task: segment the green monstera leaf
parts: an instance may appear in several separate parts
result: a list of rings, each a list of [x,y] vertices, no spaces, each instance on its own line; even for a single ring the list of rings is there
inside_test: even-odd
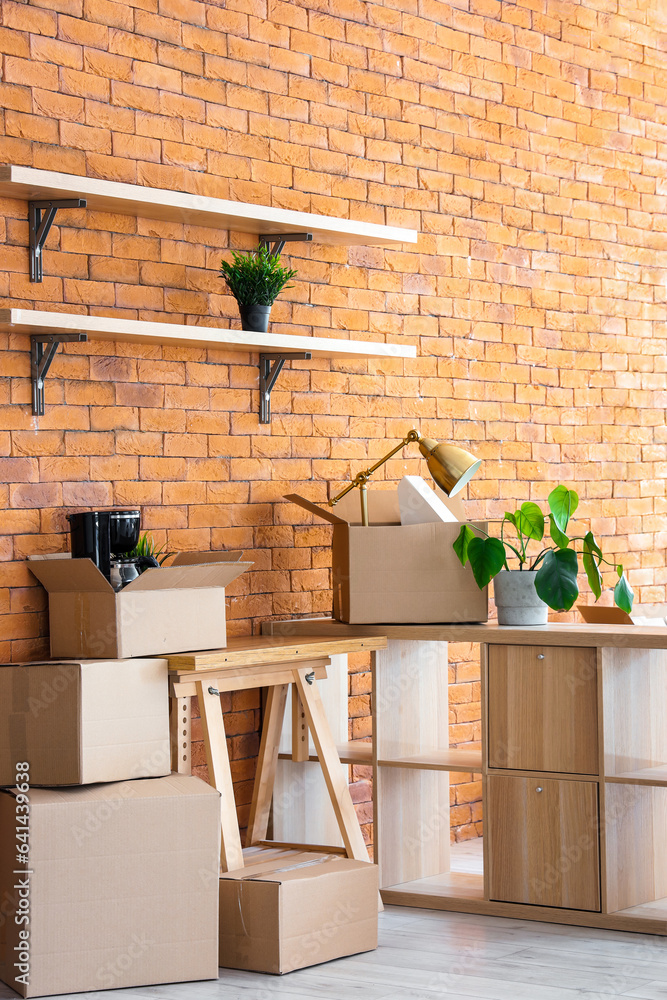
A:
[[[594,594],[597,601],[601,595],[602,589],[602,580],[599,568],[599,564],[603,557],[602,552],[596,542],[592,532],[589,531],[584,537],[582,558],[584,569],[586,573],[590,587]]]
[[[629,614],[632,609],[634,597],[634,593],[627,580],[622,565],[617,565],[617,572],[619,579],[614,590],[614,599],[617,606],[622,610]]]
[[[578,563],[576,552],[570,549],[559,549],[548,551],[537,573],[535,580],[535,585],[538,596],[552,609],[558,611],[567,611],[572,607],[579,593],[577,581]]]
[[[465,566],[468,560],[468,547],[470,542],[476,537],[471,527],[467,524],[462,524],[459,534],[453,544],[454,550],[462,565]]]
[[[556,522],[553,514],[549,514],[550,536],[559,548],[564,549],[569,546],[569,539],[567,535],[561,531]]]
[[[476,583],[481,590],[506,566],[505,548],[500,540],[496,538],[483,538],[474,537],[468,544],[468,556]]]
[[[577,493],[573,490],[568,490],[564,485],[559,485],[549,494],[548,501],[549,507],[557,527],[563,532],[565,532],[570,518],[577,508],[579,504],[579,499]]]
[[[542,539],[544,534],[544,515],[536,503],[527,501],[522,504],[515,516],[515,525],[520,533],[524,536],[538,541]]]

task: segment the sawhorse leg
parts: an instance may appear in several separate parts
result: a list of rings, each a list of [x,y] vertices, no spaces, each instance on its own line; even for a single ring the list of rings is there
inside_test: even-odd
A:
[[[341,762],[329,726],[319,691],[313,679],[310,684],[306,678],[309,673],[308,668],[296,668],[294,672],[294,678],[312,736],[348,857],[363,861],[369,861],[369,857],[351,796],[347,779],[341,768]]]
[[[177,696],[172,694],[170,701],[170,734],[171,756],[171,770],[179,774],[191,775],[191,696]]]
[[[266,709],[257,764],[257,768],[247,833],[247,845],[251,846],[260,842],[266,840],[279,751],[279,746],[289,685],[281,684],[269,688],[266,705]]]
[[[216,787],[221,794],[221,870],[225,872],[243,868],[244,864],[234,794],[229,758],[227,748],[222,709],[216,679],[195,682],[203,729],[210,783]]]

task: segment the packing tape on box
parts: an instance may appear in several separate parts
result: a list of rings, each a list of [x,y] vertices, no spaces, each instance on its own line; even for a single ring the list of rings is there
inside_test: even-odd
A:
[[[271,868],[260,873],[246,875],[237,880],[237,901],[241,925],[245,936],[249,936],[245,923],[241,898],[242,890],[242,883],[245,881],[262,881],[264,876],[277,874],[305,868],[312,867],[325,863],[332,860],[337,860],[339,856],[335,855],[324,855],[307,861],[290,865]]]

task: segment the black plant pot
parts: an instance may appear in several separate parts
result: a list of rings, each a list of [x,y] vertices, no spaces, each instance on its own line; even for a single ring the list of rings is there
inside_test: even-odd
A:
[[[268,328],[271,309],[271,306],[255,305],[244,306],[239,303],[239,307],[242,329],[246,331],[264,332],[268,332]]]

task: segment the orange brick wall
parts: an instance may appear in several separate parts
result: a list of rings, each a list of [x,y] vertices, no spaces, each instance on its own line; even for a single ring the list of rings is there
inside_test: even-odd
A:
[[[471,491],[471,515],[498,516],[508,499],[543,498],[556,480],[578,485],[582,515],[626,564],[640,600],[665,600],[666,298],[667,25],[659,3],[645,0],[457,0],[296,0],[136,0],[49,0],[27,3],[1,2],[0,161],[416,228],[421,232],[418,248],[289,247],[300,278],[274,307],[274,331],[395,339],[418,345],[417,361],[296,363],[281,376],[271,427],[259,427],[256,360],[216,352],[94,343],[67,347],[53,364],[44,419],[31,417],[27,337],[0,335],[0,658],[18,660],[45,654],[44,596],[24,566],[27,553],[65,549],[67,509],[112,504],[141,506],[146,527],[171,549],[237,547],[254,551],[255,569],[231,588],[230,631],[247,634],[264,618],[329,611],[329,532],[281,500],[291,488],[318,500],[416,424],[432,437],[458,440],[485,460]],[[26,204],[6,199],[1,206],[0,304],[181,322],[236,322],[236,309],[216,274],[223,250],[252,242],[236,234],[80,210],[60,214],[49,239],[42,285],[28,282]],[[236,698],[226,707],[241,809],[246,805],[259,713],[257,698]],[[478,693],[472,652],[463,648],[452,667],[452,740],[465,743],[478,738]],[[476,784],[462,775],[454,791],[457,835],[468,836],[480,820]],[[368,678],[362,662],[351,678],[352,730],[367,731]],[[425,471],[411,452],[391,462],[377,480]],[[356,768],[352,777],[362,819],[368,820],[368,775]]]

